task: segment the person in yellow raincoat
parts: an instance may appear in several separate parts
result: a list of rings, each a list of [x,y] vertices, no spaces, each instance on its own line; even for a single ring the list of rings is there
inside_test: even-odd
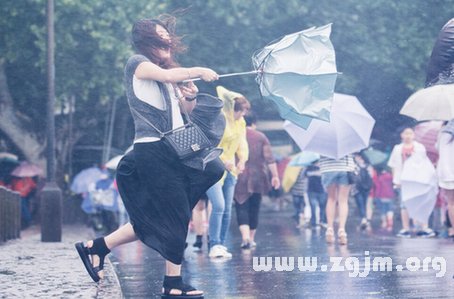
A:
[[[237,176],[244,170],[249,154],[246,136],[246,125],[244,117],[250,108],[250,103],[243,95],[228,90],[221,86],[217,86],[218,97],[224,101],[224,107],[223,111],[226,119],[226,128],[222,139],[218,147],[222,148],[223,152],[220,158],[224,163],[226,171],[222,179],[207,191],[207,195],[212,205],[212,211],[209,222],[209,245],[210,249],[209,256],[212,258],[225,257],[230,258],[231,254],[224,245],[226,240],[231,218],[231,212]]]

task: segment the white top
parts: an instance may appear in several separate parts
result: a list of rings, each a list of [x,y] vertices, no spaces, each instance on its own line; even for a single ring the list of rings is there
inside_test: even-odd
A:
[[[156,108],[164,111],[166,109],[165,105],[166,105],[164,97],[162,94],[156,81],[152,80],[139,79],[134,74],[133,79],[133,89],[135,94],[138,99]],[[172,104],[172,128],[175,129],[183,126],[184,122],[181,114],[180,107],[178,99],[175,94],[173,87],[169,84],[165,84],[168,89]],[[140,138],[134,141],[134,143],[155,142],[161,139],[157,137],[143,137],[145,138]]]
[[[387,165],[393,169],[393,183],[397,185],[401,185],[401,176],[404,163],[403,160],[402,153],[403,145],[402,143],[395,146],[394,147]],[[419,155],[423,157],[427,157],[426,152],[424,145],[420,143],[415,141],[414,144],[414,148],[412,156],[413,155]]]
[[[451,138],[451,134],[445,133],[440,133],[438,137],[437,146],[439,153],[439,158],[437,166],[437,172],[439,180],[439,187],[450,190],[454,189],[454,141],[450,142]]]

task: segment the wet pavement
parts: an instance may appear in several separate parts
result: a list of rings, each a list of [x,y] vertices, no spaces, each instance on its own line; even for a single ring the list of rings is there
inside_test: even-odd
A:
[[[352,215],[348,222],[349,242],[347,246],[327,245],[324,240],[324,231],[320,229],[297,229],[291,218],[291,211],[277,212],[264,208],[261,213],[260,224],[256,239],[258,247],[252,250],[240,250],[241,238],[233,215],[230,240],[228,247],[233,254],[233,258],[229,260],[217,259],[209,260],[205,243],[202,253],[192,251],[193,235],[188,238],[190,244],[187,250],[183,267],[183,277],[190,283],[205,292],[205,298],[404,298],[454,298],[454,242],[446,239],[422,239],[418,238],[402,239],[395,237],[393,233],[375,229],[368,231],[359,231],[357,227],[359,220]],[[137,242],[116,249],[111,258],[117,271],[125,298],[159,298],[164,272],[164,261],[154,251]],[[294,271],[277,271],[274,265],[270,272],[256,272],[253,268],[253,257],[295,257]],[[298,257],[317,257],[317,270],[313,272],[303,272],[298,270]],[[392,271],[373,271],[374,257],[392,257]],[[343,258],[339,266],[344,266],[344,270],[331,272],[335,262],[330,257]],[[443,274],[443,262],[436,256],[446,260],[446,272],[442,278],[435,277]],[[432,257],[425,270],[423,272],[423,260],[427,257]],[[355,274],[354,269],[359,270],[361,277],[349,277]],[[409,271],[416,269],[419,260],[420,266],[419,271]],[[354,267],[356,257],[360,268]],[[398,271],[399,265],[403,265],[402,271]],[[365,269],[370,269],[370,274],[365,273]],[[322,270],[322,265],[326,265],[327,269]],[[350,214],[355,214],[352,206]],[[367,266],[369,256],[371,266]]]
[[[104,278],[99,284],[94,283],[87,273],[74,247],[74,242],[91,238],[95,235],[92,230],[84,225],[63,225],[63,231],[62,242],[41,243],[40,226],[32,226],[21,232],[21,238],[9,241],[0,245],[0,298],[4,299],[17,298],[51,298],[116,299],[122,298],[121,290],[110,260],[106,259]]]

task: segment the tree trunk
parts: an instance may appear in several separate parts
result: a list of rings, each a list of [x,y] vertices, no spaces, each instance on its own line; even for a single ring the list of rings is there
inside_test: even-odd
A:
[[[45,142],[41,142],[35,132],[31,132],[25,129],[25,126],[22,125],[25,120],[14,108],[14,104],[9,90],[4,66],[5,62],[4,59],[0,58],[0,129],[21,151],[28,161],[37,165],[43,168],[44,172],[46,171],[46,161],[42,154],[45,147]]]

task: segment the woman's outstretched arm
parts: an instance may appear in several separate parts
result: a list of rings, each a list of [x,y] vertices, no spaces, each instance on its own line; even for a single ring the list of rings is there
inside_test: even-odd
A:
[[[219,78],[216,72],[208,68],[198,67],[185,68],[179,67],[181,68],[164,69],[153,63],[149,62],[142,62],[137,67],[134,74],[137,78],[142,79],[153,80],[165,83],[176,83],[181,82],[185,80],[196,78],[200,78],[205,81],[209,82],[217,80]]]

